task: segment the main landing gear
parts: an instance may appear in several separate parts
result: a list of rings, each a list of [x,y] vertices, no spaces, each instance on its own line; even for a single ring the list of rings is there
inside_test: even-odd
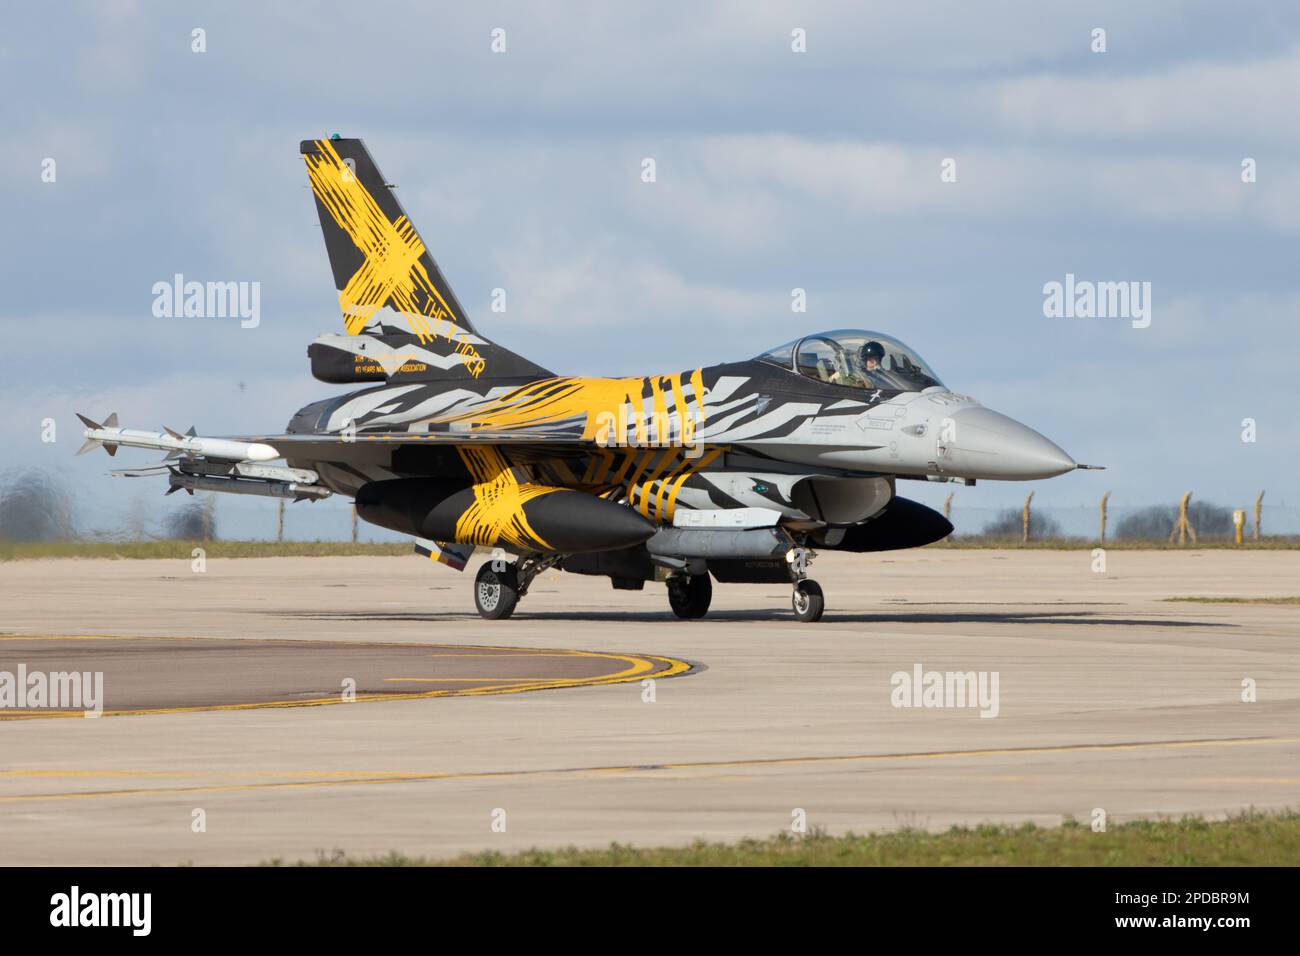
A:
[[[527,556],[514,561],[495,558],[484,563],[478,570],[474,585],[475,604],[479,614],[489,620],[507,619],[513,614],[532,581],[541,572],[553,566],[560,560],[560,556]],[[825,608],[823,591],[818,583],[807,576],[807,568],[814,556],[811,549],[795,546],[785,554],[793,590],[791,604],[796,618],[802,622],[812,623],[821,619]],[[670,608],[679,619],[688,620],[702,619],[710,609],[712,586],[710,573],[692,574],[683,569],[673,573],[666,581]]]
[[[522,594],[520,588],[515,563],[493,560],[483,564],[477,573],[474,589],[475,604],[479,614],[486,619],[493,620],[509,618],[513,613]]]
[[[825,606],[824,596],[820,585],[815,581],[807,577],[807,569],[815,555],[811,549],[800,547],[793,547],[786,555],[793,584],[792,607],[798,621],[809,623],[816,622],[821,619]]]
[[[710,575],[706,573],[697,575],[692,575],[687,573],[675,574],[668,579],[667,584],[670,607],[678,618],[689,620],[705,617],[711,603],[712,589]]]
[[[480,567],[475,579],[474,594],[476,609],[483,618],[491,620],[507,619],[511,616],[533,580],[538,574],[554,565],[560,558],[556,557],[525,557],[513,562],[498,557],[486,562]]]

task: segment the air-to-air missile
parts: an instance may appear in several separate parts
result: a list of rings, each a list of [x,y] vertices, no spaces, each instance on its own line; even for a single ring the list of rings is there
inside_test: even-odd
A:
[[[319,500],[330,496],[332,491],[318,483],[319,475],[314,470],[259,464],[281,457],[277,449],[268,444],[198,436],[193,428],[183,435],[167,428],[160,432],[119,428],[115,412],[102,425],[83,415],[77,415],[87,427],[84,433],[86,441],[77,454],[83,454],[101,446],[112,456],[120,445],[168,452],[166,459],[154,465],[120,470],[113,474],[133,476],[169,473],[168,495],[182,489],[191,494],[198,490],[302,500]]]
[[[268,444],[197,436],[192,428],[184,435],[170,429],[155,432],[117,427],[117,415],[113,412],[102,425],[78,413],[78,417],[87,427],[84,433],[86,441],[77,454],[83,454],[101,446],[111,455],[115,454],[118,446],[134,447],[167,451],[170,457],[189,455],[229,461],[268,461],[281,457],[278,450]]]
[[[173,471],[170,477],[170,484],[167,495],[181,489],[191,493],[195,491],[209,491],[282,498],[297,500],[327,498],[333,493],[322,486],[279,480],[253,479],[185,473],[181,471]]]

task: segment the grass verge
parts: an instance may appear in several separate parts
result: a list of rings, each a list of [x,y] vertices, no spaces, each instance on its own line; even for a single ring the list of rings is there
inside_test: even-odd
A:
[[[1182,602],[1216,604],[1282,605],[1300,605],[1300,596],[1260,597],[1204,596],[1176,596],[1164,599],[1168,602]]]
[[[1177,820],[1137,821],[1115,825],[1098,834],[1085,824],[1070,820],[1058,827],[987,825],[953,828],[937,834],[911,828],[881,834],[832,836],[818,831],[801,837],[785,834],[730,843],[698,842],[679,848],[641,848],[615,843],[604,849],[535,849],[518,853],[481,852],[444,859],[412,857],[397,853],[371,858],[351,858],[340,851],[319,855],[317,861],[288,864],[298,866],[442,866],[465,867],[585,866],[996,866],[1001,865],[1154,866],[1300,865],[1300,810],[1271,813],[1249,811],[1219,822],[1190,817]],[[262,865],[281,866],[287,864],[277,859]]]
[[[1018,537],[991,537],[972,535],[954,535],[928,547],[957,549],[1042,550],[1089,550],[1100,547],[1110,550],[1149,550],[1172,551],[1225,550],[1241,551],[1260,550],[1300,550],[1300,537],[1288,536],[1265,537],[1258,541],[1248,540],[1237,546],[1231,538],[1204,538],[1195,544],[1180,545],[1163,540],[1109,539],[1103,543],[1095,539],[1069,538],[1032,539],[1025,543]]]

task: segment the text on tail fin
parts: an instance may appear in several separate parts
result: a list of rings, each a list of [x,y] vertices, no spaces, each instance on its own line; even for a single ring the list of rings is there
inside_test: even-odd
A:
[[[475,346],[479,340],[412,223],[404,214],[360,140],[321,140],[303,142],[302,149],[312,190],[317,201],[348,335],[357,335],[387,308],[401,314],[420,341],[442,339],[452,343],[471,375],[478,376],[486,362]]]

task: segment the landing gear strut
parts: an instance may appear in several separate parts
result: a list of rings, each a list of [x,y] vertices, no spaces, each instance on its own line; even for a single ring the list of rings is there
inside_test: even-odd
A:
[[[494,557],[480,567],[475,579],[474,594],[476,609],[483,618],[491,620],[507,619],[511,616],[534,578],[543,571],[551,567],[560,560],[560,555],[550,556],[524,557],[514,562]]]
[[[800,547],[793,547],[786,555],[793,584],[792,607],[796,617],[801,622],[812,623],[821,619],[825,607],[824,596],[820,585],[807,577],[807,569],[815,555],[811,549]]]
[[[704,617],[710,606],[712,594],[711,580],[707,572],[700,575],[676,574],[669,578],[667,582],[669,601],[671,607],[676,616],[682,619],[698,619]]]

